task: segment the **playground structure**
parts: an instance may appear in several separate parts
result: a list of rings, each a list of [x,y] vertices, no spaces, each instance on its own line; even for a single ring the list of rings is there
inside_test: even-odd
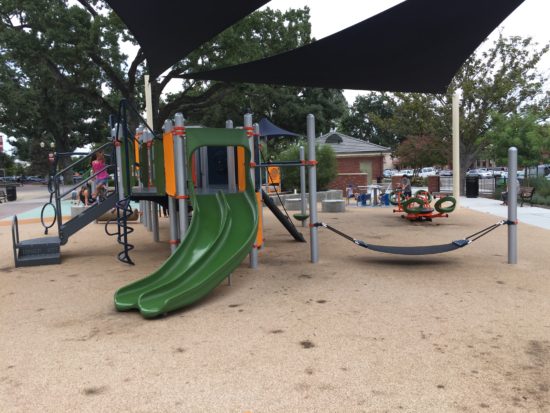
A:
[[[151,318],[194,303],[207,294],[232,272],[248,254],[250,258],[250,268],[258,267],[258,252],[263,244],[262,213],[261,203],[262,199],[297,241],[305,241],[288,218],[283,216],[262,188],[261,173],[255,172],[259,168],[273,166],[259,162],[259,129],[253,125],[251,114],[244,115],[244,129],[232,129],[232,122],[228,122],[225,129],[203,128],[186,128],[182,114],[176,114],[174,122],[167,120],[164,124],[163,144],[165,187],[170,213],[170,227],[172,254],[162,267],[149,276],[120,289],[115,293],[115,306],[120,311],[138,309],[144,317]],[[126,156],[139,153],[140,159],[147,159],[131,172],[138,181],[137,187],[128,188],[132,198],[147,201],[147,197],[158,197],[162,194],[157,187],[152,185],[159,169],[155,148],[149,139],[140,139],[140,150],[126,151]],[[314,147],[314,118],[308,115],[308,133],[312,158],[307,164],[304,160],[298,164],[305,169],[305,165],[316,166]],[[316,228],[310,227],[311,245],[316,245]],[[192,205],[191,225],[188,226],[188,200]],[[316,192],[310,191],[311,205],[316,205]],[[315,181],[315,170],[310,170],[310,183]],[[154,213],[148,219],[154,222],[158,214]],[[139,164],[128,158],[127,165]],[[140,128],[136,135],[142,137],[144,130]],[[312,249],[312,262],[316,256]]]
[[[19,250],[20,256],[15,256],[16,264],[31,265],[58,263],[60,259],[42,262],[44,255],[53,255],[53,248],[65,244],[70,236],[112,207],[116,207],[118,231],[114,234],[125,249],[118,254],[121,261],[133,264],[128,254],[133,247],[128,241],[128,234],[133,230],[126,225],[132,211],[129,205],[130,200],[168,204],[170,209],[170,242],[173,252],[167,261],[153,274],[119,289],[115,295],[115,306],[120,311],[138,309],[145,318],[152,318],[192,304],[206,295],[233,271],[249,253],[251,268],[258,266],[258,252],[263,242],[261,223],[261,199],[270,199],[265,192],[261,194],[261,181],[256,180],[255,168],[274,166],[270,163],[255,163],[255,141],[259,134],[254,132],[250,115],[245,116],[244,129],[186,128],[182,114],[176,114],[174,122],[165,121],[163,137],[159,147],[151,130],[140,127],[135,136],[131,138],[127,127],[125,113],[121,109],[121,116],[112,128],[112,140],[98,149],[103,151],[109,149],[114,153],[105,169],[114,169],[115,182],[113,190],[107,193],[103,202],[94,205],[65,224],[58,220],[59,236],[23,241],[19,241],[16,216],[12,228],[14,251]],[[309,174],[311,262],[318,262],[317,228],[324,227],[365,248],[380,252],[408,255],[421,255],[448,252],[465,246],[502,225],[515,226],[515,220],[504,220],[462,239],[441,245],[413,247],[383,246],[370,244],[347,235],[324,223],[317,221],[315,173],[314,118],[308,115],[309,161],[289,162],[280,166],[299,166],[305,172],[306,167],[310,168]],[[78,184],[62,192],[58,183],[60,174],[68,171],[67,167],[50,175],[50,201],[42,208],[53,207],[59,219],[60,200],[75,188],[92,180],[100,172],[86,177]],[[416,210],[430,203],[432,197],[425,191],[417,191],[415,196],[402,202],[404,211],[424,218],[437,215],[432,210]],[[446,213],[442,208],[454,209],[456,203],[446,197],[436,201],[439,217]],[[58,154],[52,158],[52,166],[56,166],[56,160],[67,154]],[[85,154],[79,162],[87,161],[93,154]],[[148,218],[150,223],[159,218],[156,213]],[[190,201],[192,225],[188,225]],[[285,216],[276,216],[283,222],[289,223]]]
[[[110,214],[116,215],[117,231],[113,233],[124,249],[117,256],[123,263],[134,264],[129,254],[133,247],[127,239],[133,229],[127,225],[134,212],[130,206],[130,201],[139,201],[144,223],[154,234],[154,239],[158,241],[158,205],[166,206],[169,211],[171,256],[156,272],[141,280],[119,289],[115,295],[115,305],[118,310],[138,309],[144,317],[150,318],[191,304],[203,297],[230,275],[246,256],[250,254],[250,267],[258,267],[258,251],[263,246],[262,216],[262,200],[297,241],[306,241],[287,216],[283,215],[262,188],[261,168],[277,166],[259,162],[259,131],[250,114],[245,115],[243,129],[221,128],[185,128],[183,115],[177,113],[173,121],[167,120],[164,124],[162,138],[156,136],[143,120],[135,135],[131,136],[127,126],[127,112],[132,109],[135,115],[140,116],[129,104],[122,100],[118,116],[111,119],[112,131],[111,140],[90,154],[52,154],[49,184],[50,200],[42,209],[54,208],[54,221],[48,224],[42,219],[46,234],[56,222],[59,235],[20,241],[17,217],[13,218],[12,231],[15,265],[20,266],[55,264],[61,263],[60,247],[68,242],[69,237],[90,223]],[[62,222],[61,200],[81,186],[90,184],[101,171],[84,177],[79,183],[62,190],[59,184],[61,175],[88,162],[93,155],[100,150],[110,152],[109,163],[103,168],[113,172],[114,184],[101,202],[93,204],[67,222]],[[311,114],[307,118],[310,160],[305,161],[302,148],[302,160],[278,166],[298,166],[302,169],[302,195],[305,204],[305,169],[310,168],[310,205],[316,206],[316,165],[314,145],[314,118]],[[312,263],[318,260],[316,237],[318,229],[311,225],[310,230]],[[81,155],[78,161],[58,171],[59,160],[63,157]],[[316,212],[303,211],[302,216],[316,218]]]
[[[433,207],[430,205],[433,199],[432,194],[425,190],[420,189],[415,192],[414,196],[407,198],[404,195],[402,189],[398,188],[390,194],[390,202],[397,207],[392,212],[406,212],[401,217],[410,221],[430,221],[434,218],[449,217],[449,213],[454,211],[457,203],[455,198],[449,195],[441,196],[435,203]]]

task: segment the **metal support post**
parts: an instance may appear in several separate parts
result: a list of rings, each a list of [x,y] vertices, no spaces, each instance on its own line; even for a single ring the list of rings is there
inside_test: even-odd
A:
[[[301,203],[301,213],[304,217],[307,213],[307,209],[306,188],[306,172],[305,155],[305,151],[303,146],[299,146],[299,154],[301,166],[300,167],[300,181]],[[301,223],[302,227],[306,227],[306,220],[302,219]]]
[[[116,133],[116,127],[114,127],[112,135],[113,143],[115,147],[116,166],[117,176],[118,196],[118,200],[121,201],[125,198],[125,195],[123,179],[123,172],[122,165],[123,167],[121,145],[124,134],[121,126],[118,129],[118,133]]]
[[[172,255],[177,248],[179,242],[178,233],[178,227],[175,198],[168,195],[169,224],[170,230],[170,248]],[[166,133],[172,132],[173,128],[173,124],[171,120],[165,120],[163,127],[163,131]]]
[[[148,220],[147,203],[143,200],[139,200],[140,217],[140,221],[147,229],[148,225]],[[138,145],[137,152],[138,150],[138,154],[143,143],[143,135],[144,125],[140,124],[136,131],[136,135],[137,139],[135,140],[134,145]],[[135,169],[135,176],[137,180],[138,186],[138,190],[141,192],[143,189],[143,185],[141,177],[142,168],[140,167]],[[140,158],[140,164],[142,161]]]
[[[227,155],[228,177],[228,192],[237,192],[236,176],[235,161],[235,148],[232,146],[227,146]],[[228,129],[233,129],[233,120],[227,120],[225,126]]]
[[[184,124],[185,120],[182,113],[176,113],[174,120],[175,126],[174,124],[173,134],[175,138],[175,146],[176,180],[176,185],[179,213],[179,234],[181,239],[183,239],[186,233],[188,225],[188,212],[187,176],[187,160],[185,138],[186,136]]]
[[[259,166],[261,162],[261,147],[259,123],[255,123],[254,126],[254,137],[253,135],[254,142],[256,165],[257,170],[255,171],[256,185],[255,189],[256,193],[256,198],[258,203],[259,217],[258,226],[259,224],[259,235],[257,239],[259,240],[259,244],[257,248],[259,249],[263,248],[263,239],[262,239],[264,232],[263,230],[264,226],[263,213],[263,202],[261,194],[262,188],[262,178],[261,167]]]
[[[159,242],[160,239],[159,234],[159,216],[158,218],[159,210],[159,205],[155,202],[151,202],[152,210],[152,226],[153,238],[155,242]]]
[[[315,142],[315,119],[314,115],[310,114],[307,117],[308,158],[309,177],[310,227],[310,239],[311,261],[313,263],[317,263],[319,259],[318,244],[318,228],[313,225],[317,222],[317,193],[316,170],[316,155],[315,151],[316,147]]]
[[[208,147],[204,146],[199,148],[200,159],[199,166],[200,174],[199,172],[200,180],[200,187],[204,193],[208,193],[209,189],[209,182],[208,159]]]
[[[152,86],[149,75],[145,74],[144,77],[144,88],[146,112],[146,118],[148,126],[152,129],[154,128],[153,121],[154,118],[153,114],[152,91]],[[142,136],[143,142],[147,144],[147,150],[148,174],[147,188],[151,185],[152,170],[149,140],[153,138],[149,136],[149,131],[147,127],[144,127]],[[146,221],[146,226],[148,231],[152,231],[152,208],[151,201],[145,201]]]
[[[517,244],[517,195],[518,191],[517,168],[518,151],[516,147],[510,147],[508,150],[508,191],[507,195],[508,213],[508,219],[509,223],[508,228],[508,264],[517,264],[518,259]]]
[[[254,136],[252,122],[252,114],[248,113],[244,115],[244,128],[248,137],[251,156],[251,162],[254,162]],[[258,268],[258,251],[257,246],[255,241],[250,254],[250,259],[249,268]],[[251,179],[253,186],[255,182],[255,168],[250,168]]]
[[[147,205],[147,215],[148,213],[147,230],[148,232],[152,232],[153,230],[153,202],[149,201],[146,201]]]

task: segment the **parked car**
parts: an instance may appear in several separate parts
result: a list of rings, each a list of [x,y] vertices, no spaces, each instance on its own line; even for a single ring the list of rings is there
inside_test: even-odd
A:
[[[414,175],[414,171],[411,169],[403,169],[405,170],[401,170],[395,174],[401,176],[403,175],[412,176]]]
[[[383,171],[383,175],[385,178],[389,178],[391,177],[397,173],[397,170],[395,169],[386,169]]]
[[[436,175],[436,171],[435,168],[431,167],[425,167],[420,170],[419,175],[422,178],[426,178],[429,176],[434,176]]]
[[[484,168],[480,168],[478,169],[472,169],[468,171],[467,170],[466,176],[476,176],[480,178],[492,178],[493,174],[486,169]]]
[[[507,172],[505,168],[503,167],[496,167],[492,168],[489,168],[488,171],[491,172],[494,177],[501,177],[505,175],[506,174],[507,176]]]
[[[446,169],[439,171],[439,176],[453,176],[453,171],[451,170]]]

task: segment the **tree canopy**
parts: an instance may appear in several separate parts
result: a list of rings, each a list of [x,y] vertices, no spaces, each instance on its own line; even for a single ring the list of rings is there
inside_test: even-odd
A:
[[[465,171],[477,158],[490,159],[489,152],[504,141],[498,140],[496,130],[502,129],[504,120],[521,118],[535,129],[549,119],[550,95],[544,88],[546,78],[537,67],[541,58],[548,50],[548,46],[539,46],[530,38],[500,36],[491,46],[484,45],[481,51],[471,56],[459,70],[445,95],[394,93],[383,96],[375,92],[358,98],[352,108],[351,119],[345,119],[342,125],[350,134],[357,123],[367,129],[363,136],[374,136],[382,134],[395,137],[395,141],[404,146],[394,145],[397,154],[408,154],[412,151],[428,152],[415,155],[415,159],[423,159],[427,165],[450,162],[451,122],[451,105],[453,91],[462,89],[462,97],[460,121],[461,159],[461,170]],[[384,103],[384,116],[380,116],[380,109],[376,104],[381,98]],[[367,125],[360,119],[367,119]]]
[[[316,158],[318,162],[317,173],[317,185],[319,190],[327,190],[330,182],[334,180],[337,176],[337,164],[336,155],[333,149],[328,145],[316,145]],[[298,167],[282,168],[281,175],[281,184],[284,190],[299,190],[300,186],[300,172]],[[289,146],[289,147],[276,156],[276,160],[285,161],[295,161],[299,160],[299,147],[302,146],[306,147],[308,142],[302,141]]]
[[[104,140],[108,133],[107,123],[108,115],[117,112],[117,102],[123,97],[143,111],[143,78],[146,71],[144,55],[124,25],[102,0],[4,0],[0,5],[0,130],[11,137],[19,158],[38,161],[43,155],[38,142],[54,143],[58,151],[70,151],[84,144]],[[162,121],[177,112],[183,112],[190,122],[210,126],[223,126],[225,119],[232,118],[238,123],[245,110],[250,108],[256,117],[267,116],[285,128],[298,131],[305,129],[305,114],[315,110],[322,129],[332,127],[347,108],[341,91],[249,85],[235,85],[226,83],[179,80],[181,87],[167,87],[183,73],[235,64],[263,57],[307,44],[311,41],[308,7],[284,12],[267,9],[253,13],[192,53],[152,83],[155,127],[160,128]],[[133,44],[137,52],[127,56],[123,44]],[[137,126],[137,119],[132,118],[131,127]]]

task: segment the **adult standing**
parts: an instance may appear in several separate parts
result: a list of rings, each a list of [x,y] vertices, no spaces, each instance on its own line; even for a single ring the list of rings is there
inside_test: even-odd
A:
[[[403,191],[403,195],[407,198],[412,196],[411,180],[409,178],[406,174],[402,176],[401,181],[401,187]]]

